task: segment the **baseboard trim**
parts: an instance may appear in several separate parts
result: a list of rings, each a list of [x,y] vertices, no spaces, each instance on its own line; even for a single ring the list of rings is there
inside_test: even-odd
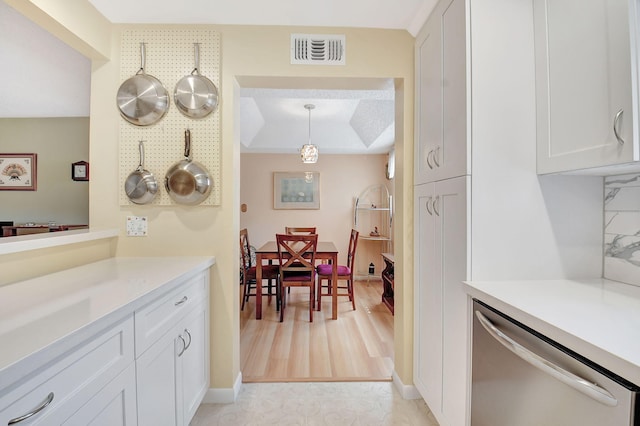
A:
[[[204,397],[202,403],[206,403],[210,404],[217,403],[221,403],[226,404],[235,402],[239,394],[242,384],[242,373],[239,373],[232,388],[209,388]]]
[[[394,370],[393,373],[393,382],[396,388],[404,399],[418,399],[422,398],[416,387],[412,385],[405,385]]]

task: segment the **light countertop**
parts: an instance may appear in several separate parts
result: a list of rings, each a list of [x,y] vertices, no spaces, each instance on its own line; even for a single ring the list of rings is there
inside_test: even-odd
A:
[[[144,305],[193,276],[211,267],[215,262],[214,257],[150,257],[146,258],[112,258],[5,286],[0,287],[0,357],[0,390],[17,379],[27,362],[32,370],[65,351],[72,344],[78,344],[93,333],[107,327],[132,314],[134,310]]]
[[[583,280],[479,281],[465,282],[465,288],[467,293],[595,362],[634,383],[640,386],[640,287],[602,279]]]

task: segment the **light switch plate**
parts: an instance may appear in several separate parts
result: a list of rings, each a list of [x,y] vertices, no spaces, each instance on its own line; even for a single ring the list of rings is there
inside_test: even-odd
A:
[[[147,217],[127,216],[127,236],[147,236],[148,228]]]

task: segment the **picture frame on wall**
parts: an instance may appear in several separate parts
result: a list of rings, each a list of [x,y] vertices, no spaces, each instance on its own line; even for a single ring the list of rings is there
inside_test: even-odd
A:
[[[274,209],[320,209],[320,172],[274,172]]]
[[[71,170],[72,180],[77,181],[89,181],[89,163],[85,161],[79,161],[72,164]]]
[[[37,153],[0,153],[0,190],[37,191]]]

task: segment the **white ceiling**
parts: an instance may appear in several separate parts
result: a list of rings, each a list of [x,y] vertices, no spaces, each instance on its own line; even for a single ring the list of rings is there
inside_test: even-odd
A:
[[[263,25],[349,27],[396,29],[405,29],[415,36],[435,4],[435,0],[261,0],[88,0],[108,19],[114,23],[165,23],[198,24]]]
[[[309,138],[309,113],[303,106],[310,103],[317,107],[311,111],[311,141],[319,147],[320,153],[387,153],[394,144],[394,93],[392,79],[325,79],[318,84],[318,79],[272,79],[241,81],[241,148],[243,152],[278,153],[295,153]],[[343,27],[403,29],[415,35],[435,4],[435,0],[325,0],[318,2],[303,0],[135,0],[87,0],[110,21],[116,23],[177,23]],[[0,57],[4,58],[0,79],[14,83],[0,86],[0,96],[7,101],[0,103],[0,117],[59,116],[89,116],[90,62],[76,52],[0,1]]]

